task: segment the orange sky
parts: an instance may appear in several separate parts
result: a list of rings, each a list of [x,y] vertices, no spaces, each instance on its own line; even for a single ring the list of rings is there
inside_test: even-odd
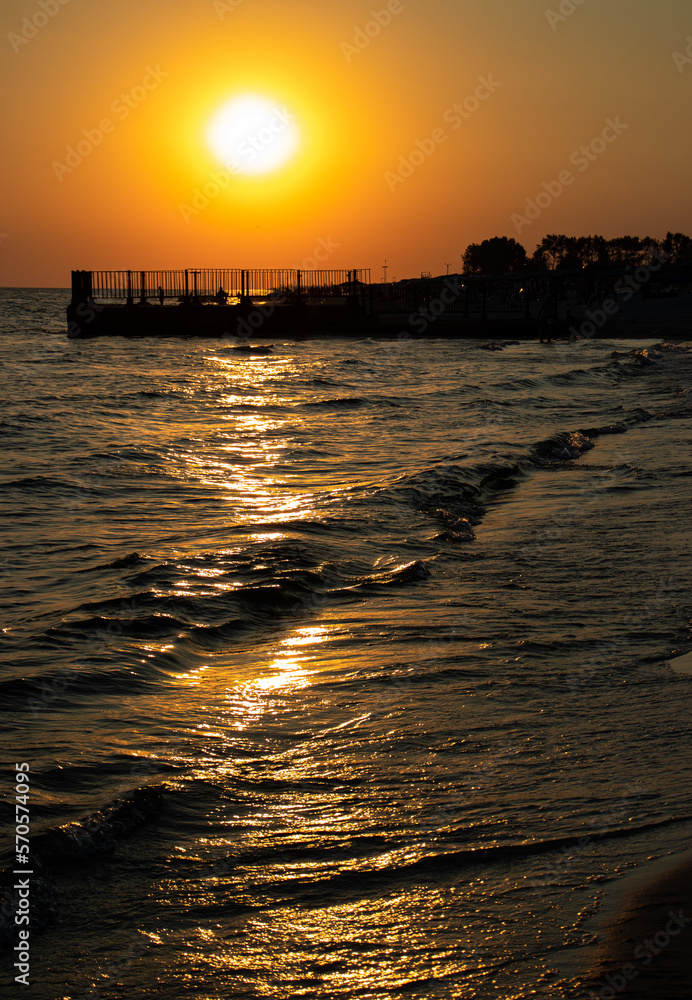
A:
[[[2,45],[4,201],[0,223],[0,285],[68,286],[71,268],[306,267],[315,256],[326,267],[370,267],[378,281],[386,258],[389,278],[457,270],[466,245],[496,235],[515,236],[531,253],[545,233],[663,236],[668,229],[692,233],[689,165],[692,160],[692,20],[687,0],[379,0],[144,0],[2,0]],[[237,94],[260,94],[292,114],[301,137],[299,151],[290,163],[263,175],[228,174],[214,190],[223,165],[205,141],[206,127],[218,108]],[[527,214],[527,199],[539,202]]]

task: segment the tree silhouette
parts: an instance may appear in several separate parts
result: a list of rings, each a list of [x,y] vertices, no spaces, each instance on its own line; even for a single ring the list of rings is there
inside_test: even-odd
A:
[[[573,237],[562,234],[550,234],[543,237],[529,261],[523,247],[512,238],[497,237],[468,245],[463,255],[464,272],[470,274],[499,274],[522,271],[528,266],[538,270],[561,270],[586,267],[639,267],[648,265],[656,258],[656,254],[662,250],[668,255],[668,262],[672,264],[692,262],[692,239],[685,234],[668,232],[662,241],[649,236],[641,237],[625,235],[607,240],[599,235]]]
[[[540,269],[554,270],[563,267],[576,267],[581,266],[582,262],[579,254],[578,239],[560,234],[551,234],[544,237],[537,247],[532,259],[533,264]]]
[[[642,240],[638,237],[626,236],[622,236],[608,241],[608,246],[610,259],[613,264],[622,265],[630,265],[639,264]]]
[[[692,261],[692,239],[681,233],[674,233],[668,232],[662,244],[662,249],[669,255],[670,263],[679,263]]]
[[[532,265],[539,269],[554,270],[598,266],[636,267],[648,264],[655,258],[656,251],[662,248],[668,253],[672,262],[692,260],[692,240],[683,234],[668,234],[665,241],[661,242],[651,237],[636,237],[627,235],[607,240],[600,235],[571,237],[560,234],[551,234],[544,237],[531,258]]]
[[[469,245],[462,256],[464,272],[471,274],[502,274],[524,270],[527,262],[526,249],[513,238],[501,237],[495,237],[478,244],[474,243]]]
[[[577,253],[583,265],[587,266],[592,265],[606,265],[610,263],[610,260],[607,241],[601,236],[595,235],[593,236],[579,237],[577,241],[578,248]]]
[[[601,236],[568,237],[562,234],[550,234],[543,239],[536,249],[533,258],[533,262],[537,267],[552,270],[581,267],[596,264],[609,264],[609,243]]]

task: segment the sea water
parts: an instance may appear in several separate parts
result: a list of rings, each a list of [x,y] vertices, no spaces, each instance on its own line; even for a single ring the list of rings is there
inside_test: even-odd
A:
[[[683,851],[692,827],[691,678],[668,665],[692,647],[689,595],[692,355],[647,341],[520,342],[496,350],[468,341],[336,338],[276,343],[265,356],[238,351],[235,339],[66,339],[63,291],[2,292],[2,576],[4,869],[2,974],[10,995],[23,995],[11,957],[16,940],[15,763],[29,766],[31,830],[30,994],[38,1000],[91,997],[298,998],[580,998],[597,934],[593,925],[613,885],[648,859]]]

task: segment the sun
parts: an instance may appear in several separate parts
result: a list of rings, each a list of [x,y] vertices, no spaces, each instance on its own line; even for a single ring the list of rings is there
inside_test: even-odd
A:
[[[272,173],[287,164],[298,150],[300,138],[294,117],[285,106],[266,97],[250,94],[234,96],[218,110],[209,123],[206,134],[207,141],[211,149],[229,171],[236,174],[259,175]]]

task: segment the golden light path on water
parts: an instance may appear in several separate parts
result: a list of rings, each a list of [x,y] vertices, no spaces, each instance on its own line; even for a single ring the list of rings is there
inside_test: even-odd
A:
[[[436,855],[447,819],[425,824],[426,786],[416,789],[416,775],[399,775],[408,796],[406,815],[392,801],[369,794],[368,784],[380,781],[390,765],[378,742],[400,738],[400,709],[396,702],[369,705],[335,694],[331,679],[356,680],[362,672],[382,672],[381,651],[370,654],[360,632],[367,626],[378,638],[410,618],[412,608],[389,603],[361,618],[357,599],[338,614],[329,603],[309,605],[310,624],[288,619],[262,644],[230,641],[224,652],[200,655],[196,666],[174,676],[183,732],[189,735],[189,746],[173,760],[196,780],[219,791],[194,847],[180,845],[174,852],[202,872],[198,879],[164,883],[162,888],[201,918],[194,928],[187,927],[180,954],[182,982],[188,959],[255,995],[354,995],[375,997],[429,981],[432,994],[443,987],[458,997],[457,983],[492,985],[492,969],[509,963],[515,943],[509,929],[497,921],[496,902],[472,874],[440,888],[432,878],[390,876]],[[185,446],[170,447],[181,480],[224,497],[234,529],[245,533],[218,556],[242,552],[249,540],[259,548],[291,543],[295,523],[318,522],[352,493],[377,485],[377,476],[340,477],[338,461],[325,478],[325,465],[290,458],[303,447],[304,418],[274,383],[297,376],[292,361],[208,358],[208,377],[216,395],[223,385],[220,410],[187,425]],[[175,587],[183,597],[230,595],[247,587],[247,579],[231,579],[221,569],[196,565]],[[252,911],[241,917],[223,914],[222,899]],[[372,837],[379,845],[362,853],[349,848]],[[277,994],[274,983],[293,984],[293,992]],[[295,885],[313,901],[295,903]],[[150,644],[150,656],[174,649]],[[528,994],[503,992],[503,1000],[515,1000]],[[185,568],[187,555],[180,551],[177,567]]]
[[[371,878],[430,856],[434,844],[425,833],[405,846],[382,850],[366,859],[290,859],[291,848],[346,844],[380,826],[386,809],[363,796],[356,807],[328,787],[316,795],[314,782],[333,777],[335,765],[341,771],[345,787],[368,776],[352,759],[339,763],[336,738],[340,730],[361,731],[365,747],[372,738],[369,714],[348,717],[334,726],[331,709],[315,689],[330,671],[353,675],[358,668],[343,655],[348,639],[343,623],[326,616],[319,625],[299,626],[265,648],[262,657],[249,664],[240,651],[221,673],[212,663],[177,678],[188,719],[213,716],[213,722],[195,728],[214,749],[206,760],[187,760],[202,781],[231,786],[249,764],[242,752],[246,735],[269,733],[287,709],[306,713],[296,747],[271,756],[271,771],[285,788],[282,794],[254,812],[251,825],[237,831],[243,816],[232,809],[210,818],[212,830],[198,842],[200,864],[210,851],[236,857],[241,849],[252,854],[280,844],[288,858],[235,865],[230,883],[226,873],[210,874],[191,894],[189,883],[170,888],[174,893],[190,893],[188,906],[217,912],[219,892],[230,893],[234,903],[251,902],[266,910],[243,918],[201,923],[188,939],[189,954],[219,975],[232,974],[234,983],[267,997],[276,996],[273,980],[334,993],[380,996],[380,991],[405,988],[411,982],[430,980],[436,989],[463,976],[467,985],[481,979],[488,984],[487,952],[499,967],[511,957],[511,929],[484,928],[484,919],[495,904],[489,897],[475,919],[449,927],[450,909],[465,909],[463,884],[442,889],[411,878],[404,889],[393,890],[385,877],[380,890]],[[351,878],[357,883],[342,902],[316,897],[313,905],[288,905],[295,880],[318,891],[324,879]],[[505,1000],[517,1000],[526,993],[504,993]],[[474,889],[484,899],[482,880]],[[356,886],[363,873],[368,877],[359,890]]]
[[[297,407],[292,409],[293,398],[277,392],[274,384],[280,381],[288,383],[300,372],[292,360],[279,357],[253,359],[235,355],[231,359],[212,355],[207,357],[208,371],[206,390],[221,407],[221,413],[210,419],[202,412],[198,426],[191,422],[185,449],[169,445],[167,452],[170,470],[183,481],[225,491],[237,524],[255,525],[262,522],[291,521],[316,517],[315,501],[337,505],[342,495],[378,484],[377,475],[345,478],[338,470],[326,470],[323,463],[315,463],[312,476],[308,462],[301,461],[301,475],[297,474],[291,458],[304,447],[305,429]],[[196,396],[199,386],[191,385],[187,392],[191,399]]]

